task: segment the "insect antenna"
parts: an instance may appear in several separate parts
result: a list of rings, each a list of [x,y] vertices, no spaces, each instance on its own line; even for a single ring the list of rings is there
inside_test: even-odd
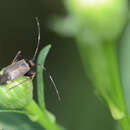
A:
[[[61,98],[59,93],[58,88],[57,88],[55,83],[54,80],[49,72],[46,67],[41,66],[43,65],[37,64],[44,69],[42,70],[46,70],[45,71],[49,76],[49,78],[51,81],[55,90],[58,97],[58,100],[61,101]]]
[[[37,53],[39,48],[40,42],[40,25],[38,17],[35,17],[35,18],[37,25],[38,34],[37,41],[37,46],[33,57],[32,60],[34,62],[36,58]],[[51,81],[54,87],[58,97],[58,100],[61,101],[61,98],[59,92],[53,79],[51,75],[45,67],[43,67],[40,65],[48,74]]]
[[[37,36],[38,34],[37,41],[37,46],[35,50],[35,52],[32,59],[33,62],[36,58],[37,53],[39,48],[40,42],[40,25],[38,17],[35,17],[35,18],[37,25],[37,29],[38,33]]]
[[[58,97],[58,100],[61,101],[61,98],[57,87],[56,86],[56,85],[51,75],[45,67],[44,68],[44,69],[47,73],[48,74],[51,81],[55,89],[56,93]]]

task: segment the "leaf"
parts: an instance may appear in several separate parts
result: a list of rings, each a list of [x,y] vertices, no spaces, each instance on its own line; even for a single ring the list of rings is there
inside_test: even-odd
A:
[[[36,129],[40,130],[44,130],[41,126],[36,123],[34,123],[28,119],[25,115],[21,114],[11,113],[0,113],[0,128],[3,128],[3,130],[38,130]]]
[[[43,111],[44,108],[45,110],[45,106],[44,91],[44,86],[43,73],[45,61],[48,53],[51,47],[51,45],[48,45],[42,49],[38,57],[37,64],[37,89],[38,101],[39,105]]]

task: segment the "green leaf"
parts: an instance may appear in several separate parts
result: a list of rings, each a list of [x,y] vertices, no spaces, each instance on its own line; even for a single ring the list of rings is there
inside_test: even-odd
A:
[[[36,129],[40,130],[44,130],[41,126],[36,123],[33,122],[29,120],[26,116],[22,114],[10,113],[0,113],[0,128],[3,128],[3,130],[24,130],[22,129],[27,130],[38,130]]]
[[[45,105],[44,92],[44,87],[43,72],[44,66],[47,55],[51,47],[51,45],[47,45],[49,46],[44,47],[41,51],[38,57],[37,64],[37,90],[38,100],[39,106],[42,108],[40,109],[45,109]]]

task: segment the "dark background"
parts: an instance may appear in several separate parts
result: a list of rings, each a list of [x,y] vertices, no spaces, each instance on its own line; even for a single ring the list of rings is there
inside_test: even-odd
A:
[[[49,71],[52,75],[59,90],[62,100],[63,101],[59,102],[56,95],[51,82],[50,81],[47,74],[45,74],[46,88],[46,103],[49,110],[55,114],[57,118],[57,122],[69,130],[115,130],[117,126],[116,121],[113,120],[106,106],[100,102],[100,101],[94,94],[94,92],[90,82],[89,83],[85,75],[76,45],[73,40],[61,37],[51,30],[48,24],[52,17],[52,16],[59,15],[63,16],[67,13],[64,6],[62,1],[58,0],[50,0],[46,1],[42,0],[37,1],[35,0],[1,0],[0,3],[0,69],[10,64],[17,51],[20,50],[22,51],[23,58],[30,58],[33,56],[36,45],[36,39],[37,41],[36,32],[36,24],[34,19],[36,16],[40,18],[41,32],[41,42],[40,49],[48,43],[52,44],[52,48],[47,58],[46,65]],[[37,124],[33,124],[25,117],[18,114],[8,114],[2,113],[0,116],[0,126],[8,130],[17,130],[19,127],[19,130],[32,130],[41,129]],[[123,44],[120,45],[119,51],[121,72],[124,85],[129,86],[129,76],[130,78],[129,70],[130,72],[129,65],[130,65],[129,58],[129,45],[129,35],[125,35],[125,39],[122,40]],[[128,92],[129,87],[124,89]],[[128,95],[125,97],[129,98]],[[128,32],[125,33],[128,34]]]

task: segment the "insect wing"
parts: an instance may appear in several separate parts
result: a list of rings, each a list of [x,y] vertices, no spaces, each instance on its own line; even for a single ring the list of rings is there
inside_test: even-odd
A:
[[[30,69],[30,68],[27,62],[23,59],[24,60],[21,60],[10,65],[6,68],[5,67],[4,73],[8,75],[8,80],[11,81],[15,80],[21,76],[22,76],[27,73]]]

